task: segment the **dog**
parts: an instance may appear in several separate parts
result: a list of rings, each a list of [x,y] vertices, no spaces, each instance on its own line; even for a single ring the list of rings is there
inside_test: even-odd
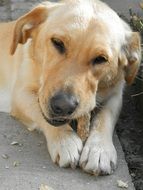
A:
[[[12,116],[16,118],[26,125],[29,130],[40,129],[46,137],[48,150],[53,162],[58,164],[61,167],[70,167],[74,168],[78,165],[86,172],[96,175],[111,174],[117,166],[117,154],[112,139],[113,131],[119,115],[122,103],[122,96],[124,87],[126,81],[129,85],[134,79],[138,70],[141,58],[140,37],[137,32],[133,32],[129,26],[106,4],[98,0],[64,0],[59,2],[45,2],[38,5],[29,12],[15,21],[0,24],[0,110],[6,112],[10,112]],[[98,112],[92,119],[89,136],[84,144],[81,139],[69,124],[71,120],[82,118],[89,114],[95,107],[100,107]]]

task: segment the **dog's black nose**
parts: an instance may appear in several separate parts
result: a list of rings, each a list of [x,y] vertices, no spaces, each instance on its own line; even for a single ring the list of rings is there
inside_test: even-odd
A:
[[[53,114],[55,114],[57,116],[66,116],[70,115],[74,112],[78,105],[78,101],[75,96],[70,94],[71,93],[66,93],[62,91],[59,92],[54,96],[51,98],[50,105],[53,112]]]

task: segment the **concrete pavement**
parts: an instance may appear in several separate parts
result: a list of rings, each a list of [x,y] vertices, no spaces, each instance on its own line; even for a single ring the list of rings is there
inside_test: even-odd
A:
[[[67,169],[60,168],[52,163],[47,150],[46,143],[45,139],[43,135],[36,132],[29,132],[23,125],[16,121],[7,114],[3,113],[0,113],[0,190],[38,190],[41,184],[47,185],[51,187],[55,190],[119,190],[117,184],[117,180],[123,180],[124,182],[128,182],[129,187],[127,188],[130,190],[134,190],[130,175],[129,176],[127,165],[125,161],[123,152],[119,142],[117,136],[115,136],[115,140],[116,148],[118,152],[118,167],[116,171],[113,175],[109,176],[104,176],[98,177],[92,176],[83,172],[80,168],[74,170],[69,168]]]

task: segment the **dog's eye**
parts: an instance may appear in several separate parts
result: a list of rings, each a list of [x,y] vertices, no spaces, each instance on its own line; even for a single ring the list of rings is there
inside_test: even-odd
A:
[[[91,63],[92,61],[92,65],[101,64],[105,63],[106,61],[107,63],[107,58],[103,56],[99,56],[97,57],[93,59],[92,59]]]
[[[65,47],[64,43],[60,40],[56,38],[52,38],[51,40],[53,45],[54,45],[54,46],[59,52],[60,53],[62,54],[65,53],[66,50]]]

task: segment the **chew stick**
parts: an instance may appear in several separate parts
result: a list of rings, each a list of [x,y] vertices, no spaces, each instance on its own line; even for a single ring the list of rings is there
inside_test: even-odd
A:
[[[78,121],[77,129],[77,133],[82,140],[83,141],[85,141],[89,135],[90,124],[90,120],[91,116],[90,114],[87,114],[77,119]]]

